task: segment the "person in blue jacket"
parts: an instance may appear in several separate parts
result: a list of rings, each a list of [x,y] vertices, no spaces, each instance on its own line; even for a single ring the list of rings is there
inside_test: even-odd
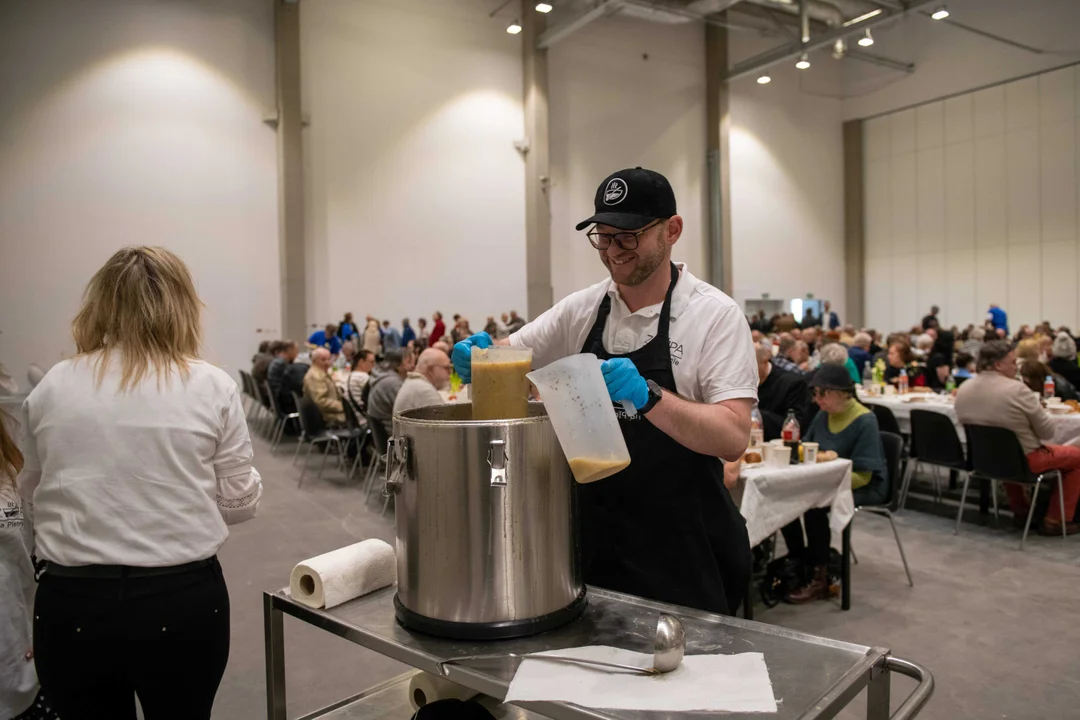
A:
[[[995,304],[991,304],[988,311],[987,320],[993,326],[995,330],[1004,330],[1004,335],[1007,337],[1009,333],[1008,329],[1007,316],[1005,311]]]
[[[331,355],[336,355],[340,353],[342,345],[342,341],[336,334],[337,326],[331,323],[326,325],[325,329],[315,331],[307,340],[308,344],[315,347],[325,347],[330,350]]]

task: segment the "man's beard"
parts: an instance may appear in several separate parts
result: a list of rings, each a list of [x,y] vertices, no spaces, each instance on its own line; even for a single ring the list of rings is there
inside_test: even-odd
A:
[[[664,263],[667,253],[667,244],[661,240],[658,244],[655,252],[648,256],[639,256],[638,264],[627,280],[621,284],[628,286],[638,286],[644,282]],[[605,263],[608,267],[609,273],[611,269],[610,262],[605,255]]]

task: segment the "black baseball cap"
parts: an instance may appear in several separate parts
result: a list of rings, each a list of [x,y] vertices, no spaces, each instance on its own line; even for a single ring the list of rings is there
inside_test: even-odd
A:
[[[622,230],[636,230],[660,218],[668,218],[677,214],[675,195],[666,177],[654,171],[636,167],[615,172],[603,180],[597,189],[594,202],[595,215],[577,224],[576,229],[580,231],[595,223],[605,224]]]

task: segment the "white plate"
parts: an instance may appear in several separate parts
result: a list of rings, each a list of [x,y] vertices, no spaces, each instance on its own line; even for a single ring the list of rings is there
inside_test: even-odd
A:
[[[743,463],[741,467],[744,469],[751,469],[763,467],[765,464],[763,460],[762,462],[752,463]]]

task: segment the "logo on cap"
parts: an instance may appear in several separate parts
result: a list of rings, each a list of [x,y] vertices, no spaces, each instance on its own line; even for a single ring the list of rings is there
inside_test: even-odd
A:
[[[606,187],[604,193],[604,201],[606,205],[615,205],[623,201],[628,193],[628,188],[626,182],[620,178],[613,178]]]

